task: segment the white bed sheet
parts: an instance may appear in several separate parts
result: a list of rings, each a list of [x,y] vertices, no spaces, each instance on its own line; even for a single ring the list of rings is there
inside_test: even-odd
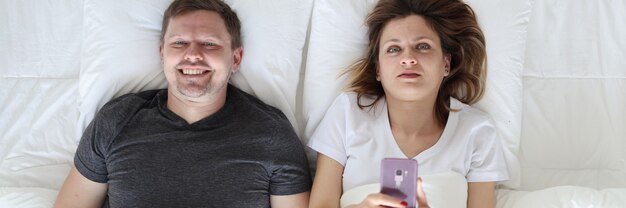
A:
[[[477,13],[481,25],[486,34],[489,66],[488,87],[484,100],[476,105],[492,115],[504,139],[513,180],[498,190],[498,207],[626,207],[626,139],[626,93],[626,21],[626,0],[595,1],[575,0],[467,0]],[[120,3],[113,1],[79,0],[41,1],[37,0],[0,1],[0,207],[50,207],[68,171],[80,134],[100,106],[113,97],[129,92],[166,87],[158,57],[158,38],[162,12],[171,0],[143,0]],[[284,111],[305,142],[344,82],[336,77],[339,71],[362,55],[365,44],[365,28],[360,24],[375,0],[356,1],[309,0],[227,0],[239,13],[243,24],[244,58],[241,72],[232,77],[235,84]],[[520,157],[521,170],[517,168],[516,155]]]
[[[523,82],[524,91],[523,116],[520,152],[522,168],[522,177],[521,190],[537,190],[555,186],[574,185],[600,189],[620,187],[626,187],[626,123],[626,23],[626,1],[584,1],[553,0],[549,1],[535,1],[532,20],[529,26]]]
[[[68,162],[75,150],[74,135],[78,113],[77,105],[78,99],[78,80],[80,68],[80,56],[82,21],[82,1],[43,2],[34,0],[23,1],[0,1],[0,187],[37,187],[49,189],[59,189],[69,169]]]

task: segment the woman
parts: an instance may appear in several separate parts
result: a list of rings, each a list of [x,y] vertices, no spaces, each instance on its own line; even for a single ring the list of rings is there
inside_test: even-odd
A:
[[[473,10],[460,0],[380,0],[367,18],[369,45],[366,57],[351,66],[347,72],[350,76],[349,91],[338,96],[311,138],[308,145],[318,152],[317,169],[310,201],[310,207],[338,207],[342,193],[355,187],[378,182],[380,163],[381,159],[388,157],[417,159],[419,165],[419,174],[424,175],[452,171],[463,174],[468,182],[467,207],[495,207],[495,182],[509,179],[501,148],[493,122],[488,115],[470,106],[478,101],[484,93],[486,74],[486,56],[484,35],[478,25]],[[379,193],[370,195],[354,207],[405,207],[407,202]],[[419,204],[424,204],[424,198],[418,197]],[[421,190],[418,183],[418,196]]]

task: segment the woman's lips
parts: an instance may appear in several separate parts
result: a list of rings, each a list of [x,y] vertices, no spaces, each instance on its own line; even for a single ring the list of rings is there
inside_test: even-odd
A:
[[[420,76],[419,74],[415,73],[405,73],[401,74],[397,77],[404,78],[416,78]]]

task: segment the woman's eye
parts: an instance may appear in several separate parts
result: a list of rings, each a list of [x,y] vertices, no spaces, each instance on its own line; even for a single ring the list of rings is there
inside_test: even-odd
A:
[[[401,49],[398,47],[391,47],[387,49],[387,53],[395,53],[400,52]]]
[[[430,45],[429,45],[425,43],[420,43],[422,44],[418,44],[417,47],[418,50],[423,50],[430,49]]]

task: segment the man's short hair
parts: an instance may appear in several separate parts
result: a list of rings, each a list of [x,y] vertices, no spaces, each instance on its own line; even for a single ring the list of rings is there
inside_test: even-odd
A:
[[[235,12],[230,7],[230,6],[221,0],[174,0],[164,13],[162,25],[161,37],[161,41],[164,41],[165,33],[169,24],[170,19],[183,13],[201,10],[206,10],[218,13],[224,21],[226,27],[231,37],[231,48],[237,48],[242,46],[241,35],[241,24]]]

